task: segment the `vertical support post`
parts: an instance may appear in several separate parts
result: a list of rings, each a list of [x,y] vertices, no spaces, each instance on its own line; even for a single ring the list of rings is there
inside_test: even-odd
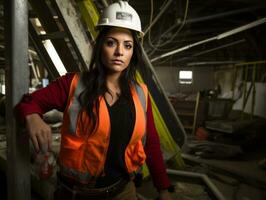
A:
[[[248,72],[248,68],[249,66],[247,65],[243,67],[244,75],[244,92],[243,96],[242,111],[241,118],[244,119],[244,112],[246,99],[247,97],[246,98],[247,94],[247,84]]]
[[[29,82],[28,53],[28,13],[27,0],[10,0],[4,1],[5,29],[6,64],[6,93],[7,103],[6,107],[7,135],[7,174],[8,196],[8,200],[31,200],[30,173],[30,165],[29,142],[28,138],[22,132],[15,119],[13,109],[24,93],[28,92]]]
[[[256,64],[253,65],[252,80],[253,89],[252,98],[251,113],[251,119],[253,118],[255,105],[256,93]]]
[[[195,133],[196,128],[197,124],[198,112],[200,100],[200,92],[197,92],[196,101],[194,112],[193,123],[192,135],[196,134]]]
[[[234,68],[233,77],[234,75],[231,87],[232,95],[232,100],[234,100],[235,94],[235,89],[237,77],[238,70],[237,72],[237,67],[238,66],[234,65]]]

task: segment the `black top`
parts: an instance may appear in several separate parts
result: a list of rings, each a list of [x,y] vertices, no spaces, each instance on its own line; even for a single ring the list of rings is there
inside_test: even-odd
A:
[[[111,130],[110,141],[108,149],[107,154],[104,171],[104,176],[98,178],[96,182],[96,187],[105,187],[111,185],[122,177],[128,177],[128,174],[125,168],[124,154],[126,147],[129,142],[132,135],[135,122],[135,110],[133,100],[130,94],[129,89],[126,93],[130,95],[121,95],[117,101],[111,106],[106,102],[108,109],[110,117]]]

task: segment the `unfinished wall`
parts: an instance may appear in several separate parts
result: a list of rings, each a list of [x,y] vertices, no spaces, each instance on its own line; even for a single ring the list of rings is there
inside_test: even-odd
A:
[[[228,67],[226,68],[222,68],[216,71],[215,74],[215,85],[219,84],[221,87],[221,94],[218,96],[221,98],[232,98],[236,101],[233,106],[234,111],[235,110],[242,110],[243,98],[244,83],[243,82],[243,72],[244,74],[243,68],[237,68],[236,78],[235,76],[235,69],[233,68]],[[266,83],[258,82],[256,82],[256,91],[254,109],[254,114],[258,116],[265,117],[266,119],[266,103],[265,99],[266,95]],[[252,94],[253,90],[251,90],[250,96],[249,96],[246,107],[245,106],[244,112],[249,113],[251,113],[252,103]],[[247,82],[247,91],[250,86],[251,82]],[[249,73],[248,77],[251,78],[252,71],[247,72]],[[262,73],[257,75],[257,77],[261,77],[260,76]],[[233,95],[233,91],[234,89],[234,98]],[[262,78],[256,78],[260,80]],[[233,90],[232,91],[232,87],[233,85]],[[235,82],[234,80],[235,77]]]
[[[232,98],[236,99],[239,98],[239,89],[241,89],[242,83],[242,73],[243,73],[242,69],[237,69],[237,71],[236,72],[234,67],[228,67],[222,68],[222,67],[218,69],[217,69],[214,74],[215,83],[213,84],[220,86],[221,92],[219,96],[221,98],[226,98],[230,99]]]
[[[215,84],[221,86],[221,94],[222,96],[228,94],[226,93],[230,93],[232,90],[233,81],[234,77],[234,70],[232,69],[221,69],[217,71],[216,71],[214,75],[215,77]]]
[[[266,103],[265,99],[266,95],[266,83],[257,83],[255,84],[256,90],[255,101],[254,114],[258,116],[260,116],[266,118]],[[247,104],[244,111],[247,113],[251,113],[252,101],[252,92],[254,91],[251,91],[251,93],[248,99]],[[238,101],[236,101],[233,107],[234,110],[242,110],[243,98],[242,96]],[[249,88],[250,84],[252,83],[248,82],[247,84],[247,88]]]
[[[198,91],[202,90],[206,90],[214,88],[214,72],[212,67],[188,67],[184,68],[172,67],[155,67],[155,71],[156,71],[158,77],[167,93],[171,94],[178,93],[195,93]],[[193,72],[193,83],[190,85],[185,85],[179,84],[178,79],[178,74],[179,70],[185,70],[192,70]]]

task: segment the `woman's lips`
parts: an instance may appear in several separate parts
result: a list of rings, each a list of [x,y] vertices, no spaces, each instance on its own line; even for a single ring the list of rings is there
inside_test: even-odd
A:
[[[112,60],[112,63],[116,64],[120,65],[118,64],[123,64],[123,62],[124,61],[120,60],[114,59],[116,60]]]

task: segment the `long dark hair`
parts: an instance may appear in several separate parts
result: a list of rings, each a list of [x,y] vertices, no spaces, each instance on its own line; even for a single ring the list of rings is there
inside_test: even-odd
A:
[[[106,80],[107,72],[106,68],[102,63],[101,59],[101,55],[102,47],[104,42],[104,38],[108,32],[112,27],[104,27],[99,33],[96,39],[92,55],[92,59],[88,71],[83,72],[81,78],[86,89],[80,94],[79,100],[82,106],[86,111],[91,121],[90,128],[89,132],[93,132],[96,128],[98,124],[99,104],[99,97],[104,95],[109,90],[106,86]],[[133,54],[129,65],[122,73],[119,81],[121,89],[122,95],[126,88],[129,83],[137,83],[136,78],[136,72],[139,71],[143,76],[145,73],[145,66],[140,42],[136,32],[132,31],[133,40],[134,40],[133,50]]]

